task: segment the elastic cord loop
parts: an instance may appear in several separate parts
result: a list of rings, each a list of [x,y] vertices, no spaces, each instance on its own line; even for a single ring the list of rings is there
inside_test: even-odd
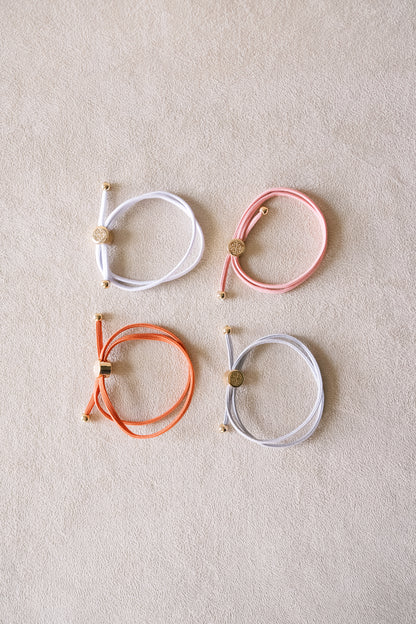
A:
[[[314,433],[320,421],[324,406],[324,393],[321,373],[317,361],[307,347],[299,340],[291,336],[283,334],[268,335],[257,340],[243,350],[239,357],[234,362],[231,338],[228,332],[226,336],[229,369],[241,369],[249,353],[257,346],[271,343],[287,345],[300,355],[310,368],[317,386],[317,396],[313,407],[307,418],[297,427],[289,433],[276,438],[263,440],[252,435],[244,425],[237,410],[236,401],[236,388],[228,384],[226,392],[226,406],[224,422],[226,427],[230,422],[237,432],[250,441],[266,447],[290,447],[305,441]]]
[[[107,418],[115,422],[128,435],[135,438],[151,438],[161,435],[176,425],[186,412],[190,404],[194,389],[194,372],[192,364],[183,344],[173,333],[159,326],[148,324],[131,324],[115,332],[103,346],[103,342],[101,317],[96,323],[96,336],[98,360],[106,363],[109,355],[115,347],[125,342],[135,340],[149,340],[165,342],[177,348],[182,353],[186,360],[188,372],[185,388],[172,407],[160,415],[147,420],[132,421],[121,418],[112,404],[107,391],[104,375],[97,375],[92,395],[84,414],[84,420],[87,420],[94,406]],[[180,411],[169,424],[154,433],[144,434],[134,433],[128,426],[139,426],[151,424],[160,421],[174,412],[180,407]],[[122,336],[120,335],[131,329],[151,329],[151,332],[141,333],[132,333]]]
[[[165,191],[151,192],[130,199],[122,203],[105,218],[108,205],[109,184],[103,188],[98,226],[103,226],[109,230],[116,218],[141,201],[152,199],[159,199],[167,202],[180,210],[190,219],[192,228],[190,241],[183,257],[169,272],[162,277],[154,280],[136,280],[121,276],[115,273],[110,269],[108,255],[108,243],[98,244],[96,248],[96,261],[104,281],[111,283],[119,288],[130,291],[140,291],[152,288],[158,285],[180,278],[195,268],[201,259],[204,251],[204,237],[200,226],[190,206],[180,197]],[[196,252],[195,260],[190,261],[190,257]]]
[[[249,286],[261,292],[274,293],[282,293],[290,291],[298,286],[311,276],[314,271],[318,268],[325,254],[327,243],[327,226],[323,215],[319,208],[312,200],[302,193],[296,190],[284,188],[276,188],[267,191],[254,200],[244,213],[235,231],[233,239],[241,240],[244,243],[249,233],[258,221],[266,215],[268,211],[262,209],[264,202],[276,197],[281,196],[288,197],[299,200],[307,206],[318,218],[321,229],[323,240],[317,258],[313,263],[306,271],[296,278],[286,283],[280,284],[274,284],[264,283],[257,281],[251,277],[242,269],[238,255],[232,255],[228,252],[224,265],[221,277],[219,295],[222,300],[224,297],[226,281],[230,264],[239,278]]]

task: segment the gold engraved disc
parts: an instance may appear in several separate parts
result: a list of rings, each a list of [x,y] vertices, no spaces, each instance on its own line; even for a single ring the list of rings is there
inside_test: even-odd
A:
[[[229,242],[228,246],[228,250],[230,254],[234,256],[238,256],[242,255],[245,249],[245,244],[243,240],[239,239],[234,239]]]
[[[97,226],[94,230],[92,235],[93,241],[97,244],[102,244],[109,243],[111,239],[111,234],[109,230],[104,226]]]
[[[242,385],[244,381],[244,376],[242,372],[236,369],[228,372],[227,379],[229,385],[236,388]]]

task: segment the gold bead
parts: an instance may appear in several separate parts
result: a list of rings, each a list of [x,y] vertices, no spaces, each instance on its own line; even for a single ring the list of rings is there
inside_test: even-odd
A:
[[[239,370],[235,369],[228,372],[227,377],[228,384],[235,388],[239,387],[243,384],[244,380],[244,376],[242,372]]]
[[[223,433],[228,431],[228,427],[224,424],[220,424],[219,426],[219,430],[222,434]]]
[[[106,280],[104,280],[101,282],[101,286],[105,289],[109,288],[110,284],[110,282]]]
[[[102,185],[102,189],[106,191],[108,191],[112,188],[111,187],[110,183],[106,182],[103,182]]]
[[[97,226],[94,230],[92,236],[94,243],[99,244],[107,244],[111,243],[112,239],[112,236],[110,231],[104,226]]]
[[[94,315],[95,321],[101,321],[103,317],[104,316],[100,313],[97,313]]]
[[[228,246],[228,250],[231,255],[235,256],[239,256],[243,254],[245,249],[245,244],[243,240],[239,239],[234,239],[229,242]]]
[[[84,422],[88,422],[89,420],[89,415],[85,414],[83,414],[82,419]]]
[[[231,332],[231,327],[227,325],[223,329],[223,334],[230,334]]]
[[[227,294],[223,291],[218,291],[217,294],[217,298],[221,299],[221,300],[225,299],[226,295]]]
[[[269,210],[266,206],[262,206],[260,209],[260,211],[263,215],[267,215],[268,214],[268,210]]]
[[[112,363],[108,361],[103,361],[97,360],[94,365],[93,370],[96,377],[98,377],[102,376],[106,378],[110,376],[112,371]]]

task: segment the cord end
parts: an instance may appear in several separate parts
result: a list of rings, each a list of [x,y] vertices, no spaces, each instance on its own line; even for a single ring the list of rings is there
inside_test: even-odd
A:
[[[228,427],[224,424],[222,424],[224,423],[220,424],[218,428],[219,432],[224,433],[228,431]]]
[[[85,422],[88,422],[90,419],[89,415],[84,413],[82,416],[82,420]]]
[[[221,300],[225,299],[226,297],[226,293],[223,291],[218,291],[217,294],[217,298]]]
[[[103,315],[100,313],[96,313],[94,316],[95,321],[102,321],[103,319]]]
[[[268,207],[264,206],[263,205],[260,209],[260,211],[262,214],[263,215],[267,215],[269,210]]]
[[[231,327],[227,325],[223,328],[223,331],[222,329],[224,335],[230,334],[231,332]]]
[[[103,280],[102,282],[101,280],[101,284],[102,288],[107,289],[109,288],[110,284],[111,283],[107,280]]]
[[[109,191],[111,188],[111,186],[109,182],[103,182],[102,185],[102,190],[105,191]]]

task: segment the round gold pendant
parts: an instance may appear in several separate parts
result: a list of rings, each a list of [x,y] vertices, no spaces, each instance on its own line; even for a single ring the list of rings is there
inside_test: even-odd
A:
[[[243,240],[239,239],[234,239],[229,242],[228,246],[228,250],[230,254],[234,256],[238,256],[242,255],[245,249],[245,244]]]
[[[109,230],[104,226],[97,226],[94,230],[92,235],[93,241],[97,244],[102,244],[109,243],[111,240],[111,234]]]
[[[244,381],[244,377],[243,373],[239,370],[235,369],[228,372],[227,379],[229,385],[236,388],[242,385]]]

